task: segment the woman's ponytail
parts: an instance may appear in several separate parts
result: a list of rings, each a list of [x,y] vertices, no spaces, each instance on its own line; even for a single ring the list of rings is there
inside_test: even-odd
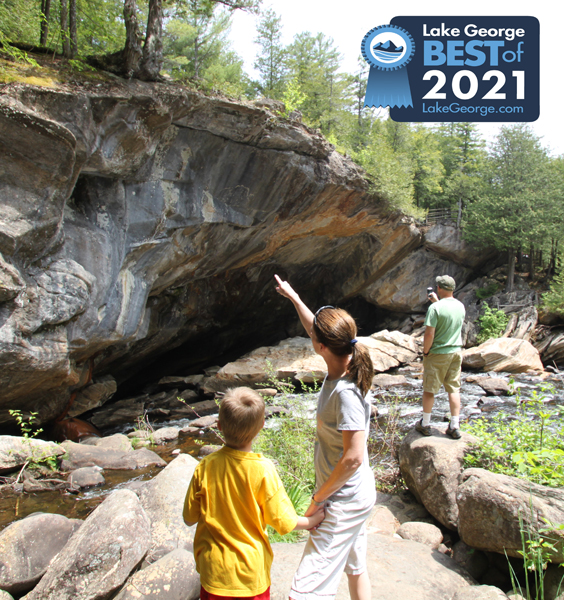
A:
[[[348,372],[352,380],[361,391],[362,395],[366,396],[371,387],[374,374],[373,364],[367,347],[356,340],[357,330],[356,323],[350,314],[344,310],[331,307],[324,307],[316,313],[313,324],[313,332],[317,340],[327,346],[329,350],[338,356],[352,355],[348,367]]]
[[[365,396],[371,388],[374,375],[374,367],[367,347],[359,343],[352,344],[352,356],[348,368],[351,378],[360,390],[363,396]]]

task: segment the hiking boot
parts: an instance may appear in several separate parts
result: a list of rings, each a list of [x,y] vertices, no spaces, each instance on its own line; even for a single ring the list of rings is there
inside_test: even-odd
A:
[[[446,434],[447,435],[456,440],[461,438],[461,432],[459,428],[451,428],[450,421],[449,424],[445,432]]]
[[[431,436],[432,434],[430,425],[425,426],[423,426],[422,419],[416,423],[415,428],[418,432],[425,436]]]

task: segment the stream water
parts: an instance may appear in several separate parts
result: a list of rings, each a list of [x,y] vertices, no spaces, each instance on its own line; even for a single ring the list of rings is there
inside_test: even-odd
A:
[[[35,512],[59,513],[71,518],[83,519],[113,490],[121,487],[135,485],[153,477],[160,471],[157,467],[128,471],[104,471],[105,485],[76,494],[65,492],[45,492],[33,494],[5,492],[0,498],[0,529],[15,521]],[[383,463],[383,467],[392,466],[393,460],[384,448],[387,429],[391,426],[401,435],[413,427],[422,414],[420,402],[422,390],[421,372],[406,369],[398,371],[405,377],[404,385],[391,387],[374,395],[379,414],[372,425],[370,447],[373,451],[372,463]],[[510,415],[516,412],[518,402],[531,398],[543,385],[551,388],[542,394],[545,402],[564,405],[564,375],[551,373],[547,376],[519,375],[511,376],[514,381],[513,385],[518,392],[511,396],[487,397],[481,387],[466,380],[469,374],[463,374],[461,391],[462,401],[461,426],[464,431],[464,423],[475,418],[494,415],[501,411]],[[177,441],[151,448],[168,463],[173,459],[175,450],[197,457],[203,443],[218,443],[213,433],[194,437],[180,437]],[[444,428],[443,418],[449,414],[448,397],[444,391],[436,395],[432,424]],[[156,423],[155,428],[173,426],[181,428],[189,424],[189,419]],[[133,424],[105,431],[105,435],[133,430]],[[490,373],[494,377],[501,377],[509,382],[510,376],[506,374]],[[314,404],[311,400],[310,413],[314,416]]]

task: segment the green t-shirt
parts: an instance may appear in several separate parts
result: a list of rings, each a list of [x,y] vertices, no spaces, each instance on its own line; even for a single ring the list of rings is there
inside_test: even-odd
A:
[[[465,308],[463,304],[454,298],[444,298],[432,304],[427,311],[424,326],[435,327],[435,335],[430,351],[433,354],[448,354],[460,351],[462,346],[461,331],[465,316]]]

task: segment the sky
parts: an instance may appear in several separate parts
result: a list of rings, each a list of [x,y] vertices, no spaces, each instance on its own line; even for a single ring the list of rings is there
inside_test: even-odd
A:
[[[563,109],[564,83],[562,59],[562,23],[564,19],[564,3],[550,3],[545,0],[535,2],[519,0],[475,0],[465,8],[465,4],[446,0],[430,0],[424,3],[419,0],[399,0],[395,2],[381,2],[377,0],[350,0],[338,2],[334,0],[263,0],[262,9],[272,8],[282,19],[283,44],[290,44],[295,34],[307,31],[315,34],[320,32],[334,39],[336,45],[342,56],[342,70],[351,73],[357,70],[357,59],[360,54],[360,44],[365,34],[375,26],[388,24],[394,16],[535,16],[540,21],[540,116],[538,120],[530,124],[535,134],[541,137],[543,145],[548,148],[553,156],[564,154],[564,120]],[[252,76],[257,76],[253,71],[253,63],[259,47],[255,44],[257,17],[236,11],[230,37],[235,51],[244,59],[246,71]],[[479,125],[486,140],[491,141],[499,129],[499,125],[487,123]]]

